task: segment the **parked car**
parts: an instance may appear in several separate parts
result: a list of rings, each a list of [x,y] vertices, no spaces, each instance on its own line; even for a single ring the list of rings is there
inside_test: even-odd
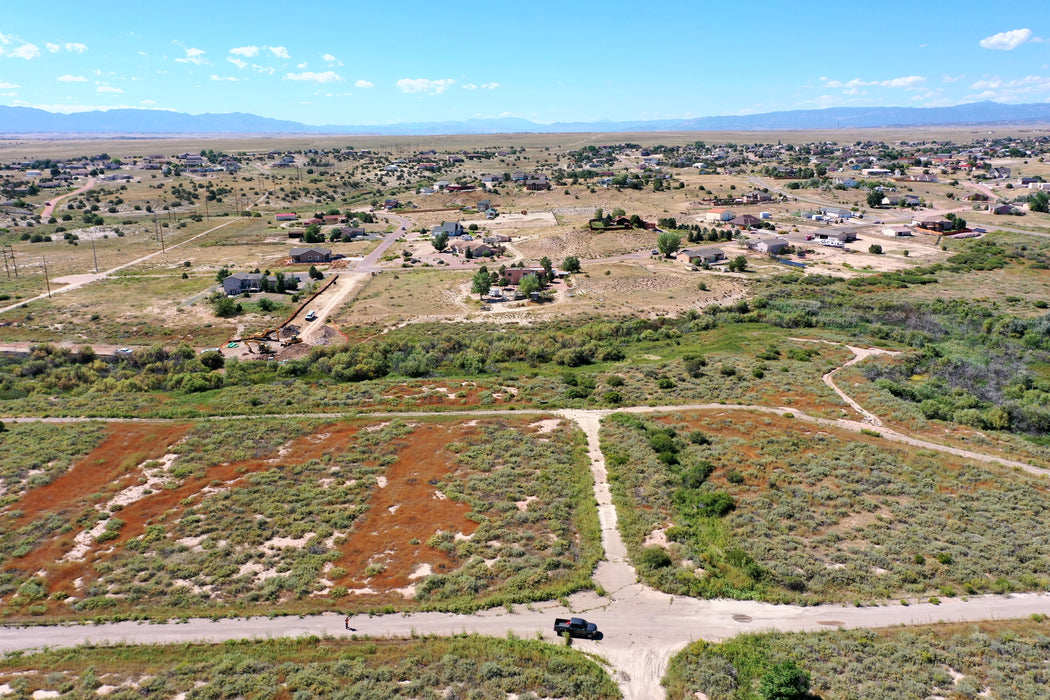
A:
[[[309,322],[316,320],[317,316],[316,312],[314,311],[309,311],[305,317],[305,320]]]
[[[120,356],[128,356],[132,355],[132,350],[129,348],[122,348],[115,350],[115,355]]]
[[[556,618],[554,626],[554,630],[556,634],[561,635],[566,632],[572,637],[590,639],[601,639],[603,636],[594,623],[591,623],[582,618],[572,617],[574,618]]]

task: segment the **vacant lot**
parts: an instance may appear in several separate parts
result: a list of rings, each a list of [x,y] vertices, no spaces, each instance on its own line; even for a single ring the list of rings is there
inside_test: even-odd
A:
[[[919,626],[906,629],[830,631],[814,633],[777,633],[744,635],[717,645],[698,641],[673,658],[663,683],[671,700],[694,698],[700,692],[711,700],[750,700],[762,697],[757,691],[761,679],[776,665],[791,661],[812,675],[812,693],[826,700],[845,700],[849,698],[879,698],[887,700],[911,700],[915,698],[964,698],[989,697],[1019,700],[1046,696],[1045,678],[1047,625],[1045,616],[1037,620]]]
[[[626,542],[645,579],[665,591],[694,595],[806,601],[864,601],[1044,589],[1050,581],[1050,539],[1039,535],[1046,531],[1050,492],[1043,479],[1006,469],[900,447],[871,435],[859,436],[800,424],[789,418],[758,416],[729,409],[648,419],[624,416],[608,421],[602,436]]]
[[[58,427],[52,447],[16,458],[18,446],[32,443],[34,428],[17,425],[2,446],[6,495],[0,549],[3,560],[2,601],[4,617],[168,614],[177,611],[319,610],[339,606],[366,610],[389,604],[460,608],[553,597],[587,586],[597,554],[597,517],[586,508],[590,478],[580,454],[580,439],[562,420],[507,419],[455,423],[259,421],[187,424],[108,424],[96,444],[75,437],[80,426]]]
[[[92,697],[103,694],[115,697],[230,697],[253,698],[292,697],[362,697],[405,698],[453,697],[569,697],[598,700],[622,697],[616,685],[599,664],[581,652],[536,641],[460,636],[450,638],[322,640],[313,638],[234,642],[217,645],[193,644],[62,649],[0,660],[0,686],[30,697]]]

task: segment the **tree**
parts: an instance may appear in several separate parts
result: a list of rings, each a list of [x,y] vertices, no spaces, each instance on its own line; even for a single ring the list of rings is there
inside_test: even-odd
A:
[[[538,276],[534,274],[524,275],[518,286],[518,289],[522,294],[529,295],[540,290],[541,286]]]
[[[659,234],[657,241],[657,249],[666,257],[670,257],[679,250],[681,243],[681,236],[671,231],[666,231]]]
[[[539,261],[541,267],[543,267],[544,271],[545,278],[549,281],[554,279],[553,268],[552,262],[548,257],[544,256]]]
[[[320,230],[320,226],[316,224],[309,225],[303,234],[303,242],[309,244],[320,243],[324,242],[324,237]]]
[[[323,279],[324,275],[321,271],[318,270],[315,266],[311,265],[309,269],[308,274],[310,278],[318,280]]]
[[[880,190],[872,189],[867,193],[867,205],[872,208],[876,208],[882,205],[883,194]]]
[[[790,660],[774,665],[761,679],[759,691],[764,700],[803,700],[808,696],[811,680],[810,674],[797,666],[795,662]]]
[[[258,307],[261,311],[266,312],[272,311],[275,307],[275,303],[268,298],[261,298],[258,303]]]
[[[747,257],[740,255],[729,261],[727,267],[728,271],[743,272],[747,271]]]
[[[580,260],[575,256],[567,256],[563,261],[562,266],[565,271],[571,273],[578,273],[581,268]]]
[[[1037,192],[1037,193],[1029,197],[1030,209],[1033,212],[1046,213],[1050,213],[1050,194],[1043,192]]]
[[[489,292],[491,285],[491,278],[485,266],[481,266],[476,272],[473,277],[472,281],[471,292],[479,294],[479,299]]]
[[[216,316],[223,318],[233,317],[242,311],[241,306],[224,294],[220,294],[215,298],[213,303]]]
[[[443,231],[433,235],[431,241],[433,246],[436,251],[441,252],[448,246],[448,234]]]
[[[232,274],[229,269],[224,266],[216,273],[216,278],[217,282],[222,283],[224,279]]]
[[[877,255],[883,254],[883,247],[879,244],[871,244],[869,247],[869,253]]]

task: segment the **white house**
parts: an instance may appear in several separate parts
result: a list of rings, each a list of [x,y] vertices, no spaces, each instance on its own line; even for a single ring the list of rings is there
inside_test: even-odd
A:
[[[721,222],[728,221],[734,218],[734,214],[731,210],[723,208],[714,208],[707,211],[705,215],[705,220],[711,222]]]

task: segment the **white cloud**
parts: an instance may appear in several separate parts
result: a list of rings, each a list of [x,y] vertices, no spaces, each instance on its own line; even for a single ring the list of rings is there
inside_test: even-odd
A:
[[[345,65],[338,58],[331,54],[323,54],[322,59],[331,67],[338,67]]]
[[[227,57],[227,61],[228,61],[236,66],[241,69],[245,68],[250,64],[238,58],[232,57]]]
[[[1026,28],[1013,30],[999,33],[980,40],[979,44],[982,48],[997,50],[1012,50],[1026,43],[1032,39],[1032,33],[1030,29]]]
[[[1025,99],[1031,99],[1032,94],[1050,94],[1050,77],[1046,76],[1031,75],[1018,79],[1010,80],[994,79],[977,81],[970,85],[970,89],[983,91],[975,95],[968,96],[968,98],[979,99],[990,99],[1003,100],[1009,102]]]
[[[126,104],[88,105],[66,104],[47,104],[31,103],[16,99],[13,103],[14,106],[29,107],[59,113],[67,114],[76,112],[95,111],[107,111],[115,109],[122,109],[135,108],[137,105]],[[151,101],[144,101],[140,104],[156,104]],[[157,108],[166,111],[174,111],[169,108]]]
[[[96,92],[103,93],[108,93],[119,94],[124,92],[124,90],[116,87],[105,85],[101,85],[96,88]]]
[[[87,82],[87,77],[81,76],[67,74],[67,75],[58,76],[57,80],[63,82]]]
[[[489,90],[493,90],[499,88],[500,84],[496,82],[488,82],[490,83],[485,83],[480,86],[483,89]]]
[[[27,60],[34,59],[40,55],[40,51],[38,47],[30,43],[26,43],[8,52],[8,55],[15,58],[21,58]]]
[[[291,59],[287,49],[282,46],[269,46],[265,48],[275,57],[285,59]]]
[[[470,90],[476,90],[478,86],[472,83],[468,83],[461,86],[463,89]]]
[[[145,99],[140,101],[140,105],[141,104],[145,106],[153,106],[157,104],[156,101],[149,99]]]
[[[307,68],[308,67],[308,63],[307,62],[303,62],[296,65],[297,69],[303,70]]]
[[[0,81],[0,89],[16,89],[20,87],[19,85],[3,81]]]
[[[252,64],[251,69],[258,73],[268,75],[272,75],[275,73],[275,69],[273,67],[263,66]]]
[[[257,55],[259,51],[259,47],[255,46],[246,46],[242,47],[237,47],[229,50],[230,54],[241,56],[249,58]]]
[[[67,42],[63,47],[68,51],[80,54],[88,50],[88,48],[85,44],[73,42]]]
[[[207,52],[203,50],[195,48],[185,48],[186,56],[182,58],[175,59],[176,62],[183,63],[189,63],[197,65],[207,65],[210,63],[202,56]]]
[[[315,72],[289,73],[285,74],[285,79],[294,81],[323,83],[342,82],[344,79],[333,71],[327,71],[319,73]]]
[[[62,48],[60,44],[57,44],[49,42],[45,44],[47,50],[51,53],[55,53],[59,52]]]
[[[375,85],[371,82],[366,80],[360,79],[355,82],[355,87],[362,88],[371,88]]]
[[[213,81],[220,81],[235,82],[239,80],[238,78],[231,76],[226,77],[213,74],[210,78]]]
[[[853,79],[845,83],[837,80],[828,80],[823,77],[819,79],[825,83],[823,87],[830,88],[845,89],[849,91],[847,94],[863,94],[856,91],[859,87],[875,86],[895,88],[917,89],[926,82],[926,78],[921,76],[908,76],[880,81],[865,81],[858,78]]]
[[[398,89],[407,94],[423,94],[436,95],[444,92],[457,81],[453,79],[445,79],[433,80],[420,78],[414,79],[403,78],[397,81],[396,85]]]

